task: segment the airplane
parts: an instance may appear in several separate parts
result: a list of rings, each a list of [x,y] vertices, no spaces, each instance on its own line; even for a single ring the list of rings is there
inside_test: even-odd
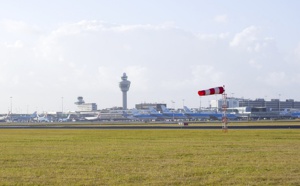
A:
[[[122,116],[130,120],[134,120],[138,119],[134,117],[133,116],[132,114],[128,114],[126,111],[122,111]]]
[[[150,106],[149,109],[149,114],[152,116],[157,117],[155,118],[162,120],[167,118],[163,115],[163,114],[159,112],[154,108]]]
[[[57,121],[60,122],[66,122],[71,121],[70,118],[71,114],[69,114],[67,118],[61,118]]]
[[[123,112],[125,117],[129,119],[136,120],[147,121],[152,121],[157,119],[157,117],[153,116],[150,114],[141,113],[136,109],[132,109],[131,112],[132,110],[132,115],[128,115],[125,111]]]
[[[207,112],[199,112],[195,113],[191,111],[188,107],[184,106],[185,115],[190,119],[209,119],[218,120],[222,120],[224,116],[223,117],[223,113]],[[238,117],[234,114],[226,114],[226,116],[227,118],[233,120],[231,119],[235,119]]]
[[[163,105],[161,105],[162,111],[163,111],[163,115],[166,116],[166,119],[186,119],[188,118],[184,115],[186,114],[176,112],[172,112]]]
[[[10,112],[7,112],[9,113],[5,116],[1,116],[0,118],[0,122],[5,122],[9,116],[10,114]]]
[[[95,121],[100,120],[101,116],[100,111],[97,116],[88,117],[84,117],[85,120],[91,121]]]
[[[300,112],[293,112],[292,114],[291,112],[291,117],[294,118],[300,118]]]
[[[14,121],[23,122],[25,122],[23,121],[28,122],[37,117],[37,112],[35,111],[34,113],[30,115],[26,115],[13,117],[12,121],[13,120]]]
[[[200,112],[196,113],[191,111],[188,107],[184,106],[185,115],[190,119],[210,119],[210,114],[206,113],[198,113]]]
[[[37,114],[36,113],[36,117],[32,119],[38,122],[50,122],[48,118],[47,119],[47,114],[46,114],[43,116],[42,117]]]

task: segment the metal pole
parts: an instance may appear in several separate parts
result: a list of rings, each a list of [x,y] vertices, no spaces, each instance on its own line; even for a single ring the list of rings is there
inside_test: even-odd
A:
[[[10,111],[12,115],[12,97],[10,97]]]
[[[62,117],[63,115],[63,97],[61,97],[62,99]]]
[[[228,130],[228,119],[226,114],[227,110],[227,94],[225,93],[223,93],[222,96],[223,97],[222,102],[223,102],[222,105],[223,112],[222,117],[223,115],[222,120],[222,130],[223,132],[227,132]]]
[[[172,99],[173,109],[173,120],[174,122],[174,117],[175,107],[175,103]]]
[[[10,98],[10,121],[12,121],[12,95]]]
[[[199,112],[201,112],[201,96],[199,97],[200,99]]]
[[[279,94],[279,102],[278,107],[279,109],[278,108],[279,118],[280,116],[280,98],[281,94]]]

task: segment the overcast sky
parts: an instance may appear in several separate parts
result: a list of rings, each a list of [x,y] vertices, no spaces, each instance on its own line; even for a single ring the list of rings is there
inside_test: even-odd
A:
[[[224,85],[228,96],[254,99],[258,98],[283,100],[291,98],[300,101],[300,0],[242,0],[219,1],[215,0],[150,0],[64,0],[0,0],[0,84],[1,90],[0,113],[6,113],[12,105],[14,113],[40,111],[59,111],[76,110],[75,102],[78,96],[83,96],[85,102],[96,102],[99,109],[122,105],[122,94],[118,86],[123,72],[126,72],[131,85],[128,95],[128,107],[132,108],[139,102],[165,102],[170,107],[180,108],[183,104],[193,108],[201,106],[208,106],[208,101],[222,96],[212,96],[199,98],[196,91]]]

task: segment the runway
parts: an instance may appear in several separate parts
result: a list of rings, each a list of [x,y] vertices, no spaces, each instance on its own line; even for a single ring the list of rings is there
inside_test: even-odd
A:
[[[105,130],[162,130],[160,129],[169,130],[198,130],[209,129],[220,130],[223,128],[220,126],[171,126],[163,125],[165,126],[154,125],[134,126],[110,125],[98,125],[94,126],[90,125],[86,126],[80,125],[76,126],[76,125],[26,125],[1,125],[0,129],[84,129]],[[300,129],[300,125],[273,125],[275,126],[269,125],[257,125],[249,126],[251,125],[247,126],[230,126],[229,125],[228,130],[233,129],[283,129]]]

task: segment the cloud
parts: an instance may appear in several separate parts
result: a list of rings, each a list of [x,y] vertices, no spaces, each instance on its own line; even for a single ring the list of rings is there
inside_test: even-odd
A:
[[[35,25],[31,25],[27,23],[26,22],[13,20],[5,19],[0,22],[0,27],[2,27],[2,29],[9,33],[27,34],[40,34],[42,31],[43,30],[39,27]]]
[[[265,74],[267,75],[263,78],[258,78],[258,80],[264,82],[267,86],[276,87],[280,84],[281,85],[285,85],[290,83],[289,79],[286,74],[286,73],[282,71],[279,71],[275,72],[269,72]]]
[[[257,69],[261,69],[262,67],[263,66],[256,61],[257,60],[251,59],[249,62],[249,64],[253,67]]]
[[[223,24],[228,22],[228,16],[225,14],[221,15],[219,15],[215,16],[214,21],[218,23],[223,23]]]
[[[263,32],[264,30],[256,26],[250,26],[235,33],[226,32],[214,34],[210,33],[204,34],[196,34],[179,28],[171,24],[164,24],[154,25],[148,24],[124,25],[112,24],[94,20],[86,20],[62,25],[49,32],[45,31],[37,37],[31,37],[25,40],[14,37],[1,41],[0,46],[0,85],[10,90],[3,95],[7,97],[17,92],[24,93],[19,97],[25,97],[20,104],[27,105],[26,100],[33,105],[42,105],[53,110],[59,110],[61,106],[57,101],[63,96],[66,104],[72,111],[76,108],[74,104],[78,95],[83,96],[87,102],[96,102],[99,108],[103,108],[121,105],[121,92],[118,86],[123,72],[127,73],[128,79],[132,83],[128,94],[129,108],[142,101],[151,102],[157,102],[173,100],[178,103],[185,98],[185,103],[192,107],[198,106],[197,89],[226,85],[229,92],[234,92],[236,96],[259,97],[258,89],[275,88],[277,80],[281,83],[299,78],[297,74],[290,73],[288,69],[294,69],[296,64],[292,63],[285,65],[280,65],[284,58],[278,50],[275,39]],[[300,52],[298,47],[294,52],[297,56]],[[28,24],[24,23],[24,28]]]
[[[13,43],[5,43],[5,46],[8,48],[22,48],[24,45],[22,41],[18,40]]]
[[[256,42],[257,40],[257,36],[259,32],[259,30],[258,28],[254,26],[249,26],[251,27],[248,27],[241,32],[236,34],[233,39],[230,43],[230,46],[233,47],[239,47],[244,45],[248,45]]]
[[[294,51],[295,56],[298,62],[300,63],[300,42]]]
[[[150,76],[149,71],[147,68],[148,67],[138,66],[129,66],[124,69],[124,72],[131,75],[130,76],[130,80],[132,81],[134,85],[131,90],[137,92],[145,92],[149,90],[148,84],[149,86],[149,81],[147,77]]]
[[[249,53],[262,52],[260,51],[267,50],[271,47],[274,46],[274,39],[271,37],[263,37],[259,34],[261,34],[261,29],[255,26],[252,26],[245,28],[243,31],[236,34],[235,34],[234,38],[230,41],[229,46],[236,49],[243,50]]]
[[[206,65],[198,65],[192,68],[193,81],[195,82],[199,82],[203,87],[206,86],[218,84],[219,84],[223,81],[221,81],[222,73],[215,68],[214,66]]]

